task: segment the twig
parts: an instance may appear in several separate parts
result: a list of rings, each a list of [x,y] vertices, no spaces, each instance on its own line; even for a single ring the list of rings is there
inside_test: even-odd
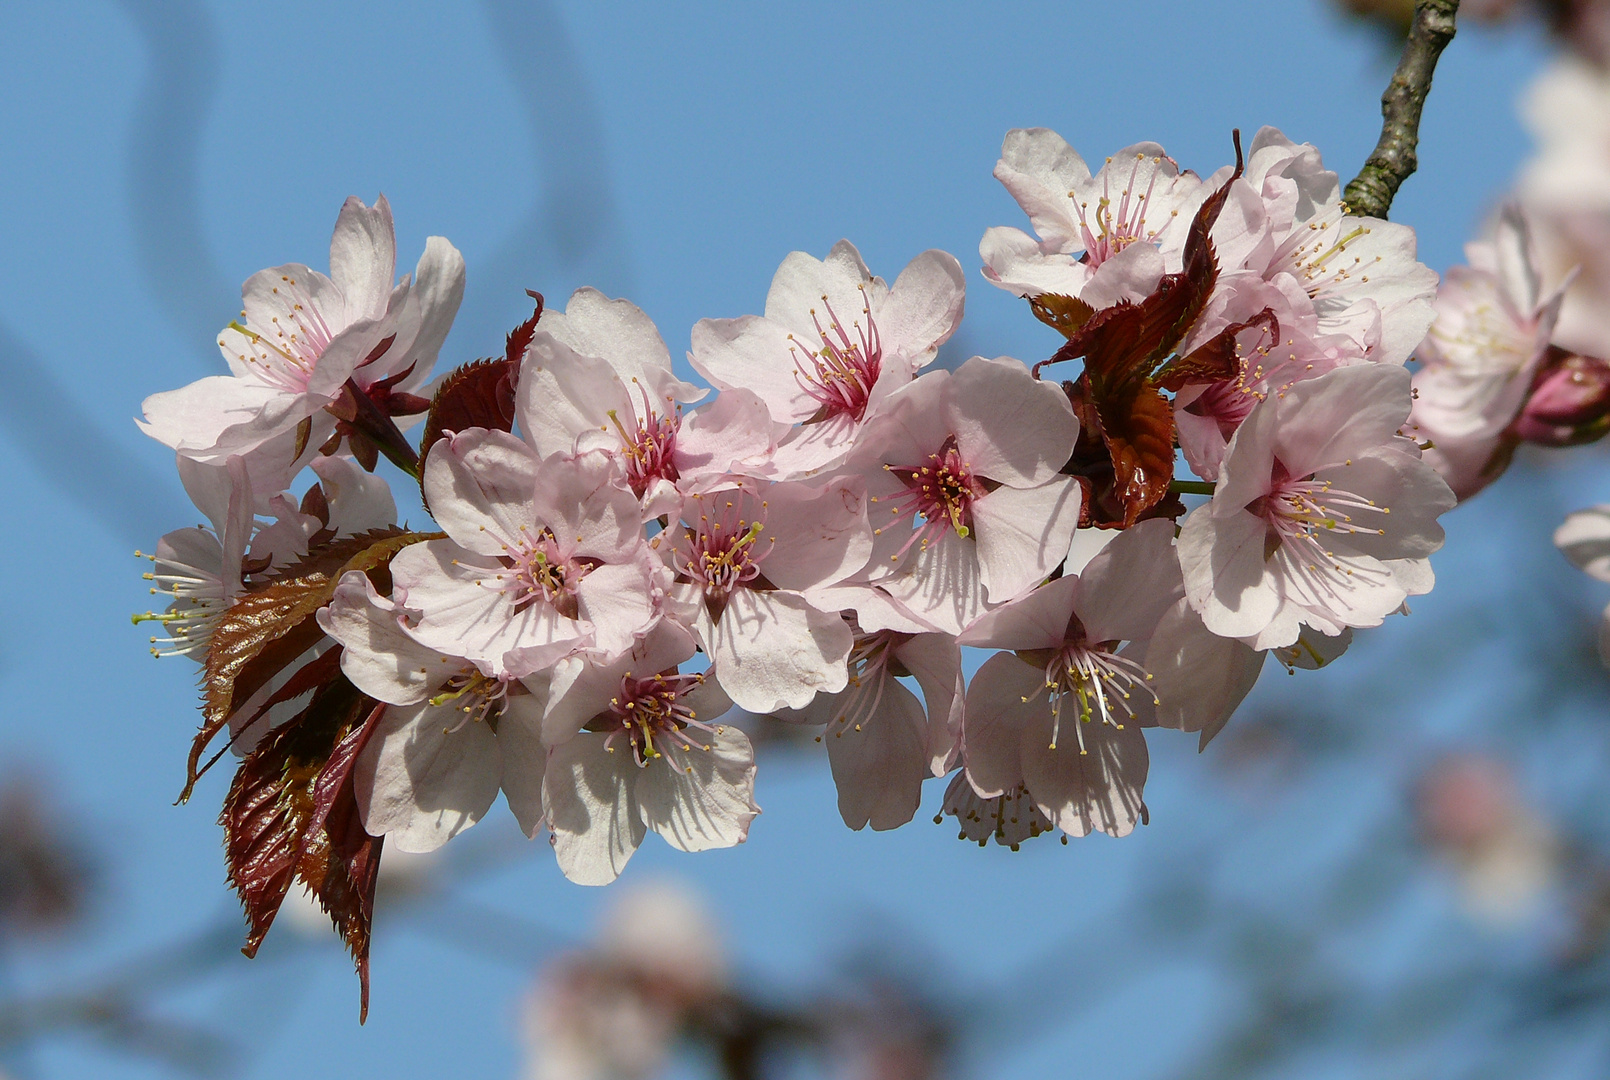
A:
[[[1358,175],[1347,185],[1343,199],[1350,213],[1385,219],[1399,186],[1418,168],[1416,150],[1421,115],[1438,58],[1454,34],[1459,0],[1418,0],[1403,53],[1392,79],[1382,97],[1383,127],[1377,146]]]

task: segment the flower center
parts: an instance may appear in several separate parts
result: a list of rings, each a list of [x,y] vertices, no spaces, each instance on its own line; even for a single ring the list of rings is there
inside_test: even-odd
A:
[[[1076,192],[1069,192],[1080,221],[1085,251],[1081,260],[1094,269],[1138,240],[1154,241],[1159,231],[1148,227],[1146,215],[1160,169],[1154,169],[1144,192],[1136,192],[1139,168],[1146,155],[1137,155],[1128,183],[1114,203],[1110,190],[1111,179],[1110,170],[1104,170],[1103,191],[1093,211],[1088,201],[1081,201]],[[1159,158],[1154,161],[1159,166],[1163,159]]]
[[[698,512],[697,521],[685,527],[689,549],[682,559],[681,572],[693,581],[702,583],[707,591],[722,597],[759,577],[761,564],[775,543],[775,539],[767,538],[763,547],[760,540],[764,527],[764,521],[749,521],[743,517],[737,499],[729,497],[730,493],[718,493],[709,497],[697,494],[691,497]],[[760,507],[763,515],[768,504],[761,501]]]
[[[576,592],[577,585],[598,564],[596,560],[566,556],[560,549],[551,530],[544,527],[534,536],[526,535],[527,529],[522,525],[521,543],[514,547],[505,546],[504,562],[514,573],[495,575],[504,590],[513,594],[516,611],[523,611],[535,603],[548,604],[564,617],[574,619],[579,618],[579,603]]]
[[[1428,336],[1436,342],[1444,362],[1470,377],[1499,376],[1506,379],[1517,374],[1532,357],[1536,349],[1535,321],[1528,318],[1525,325],[1518,324],[1514,316],[1488,300],[1481,300],[1466,312],[1463,320],[1440,319],[1434,322]]]
[[[452,702],[460,702],[458,707],[463,716],[446,733],[454,733],[470,722],[486,722],[495,734],[497,722],[511,689],[511,681],[485,675],[473,666],[468,666],[447,680],[441,691],[429,699],[429,705],[439,706]],[[512,686],[516,691],[524,689],[517,682]]]
[[[924,524],[915,528],[912,536],[890,560],[897,561],[916,543],[922,550],[948,530],[963,538],[970,537],[972,526],[971,503],[990,490],[982,479],[975,476],[960,455],[955,435],[950,435],[937,452],[929,454],[922,465],[906,467],[884,465],[885,469],[901,481],[905,490],[884,498],[893,504],[891,522],[874,530],[877,535],[894,523],[921,518]],[[869,501],[876,504],[880,499],[873,497]]]
[[[606,749],[613,754],[617,738],[624,738],[630,746],[636,764],[641,768],[670,751],[695,749],[708,751],[709,745],[690,736],[689,731],[719,734],[721,729],[699,721],[695,712],[683,699],[704,681],[705,673],[680,674],[672,670],[646,678],[638,678],[627,672],[622,678],[618,694],[611,698],[609,709],[588,727],[610,732],[605,742]],[[685,770],[691,772],[691,765],[684,765]]]
[[[1334,226],[1340,231],[1341,221],[1316,221],[1295,229],[1271,262],[1271,269],[1283,269],[1292,273],[1302,285],[1310,298],[1318,302],[1337,285],[1349,281],[1357,274],[1361,282],[1368,282],[1368,273],[1372,265],[1382,260],[1376,255],[1370,264],[1365,264],[1360,256],[1347,255],[1349,244],[1372,231],[1361,224],[1339,238],[1330,231]]]
[[[1087,754],[1082,725],[1096,720],[1122,730],[1125,721],[1135,718],[1130,702],[1134,691],[1144,692],[1155,704],[1159,701],[1146,684],[1153,678],[1138,662],[1116,653],[1119,642],[1087,643],[1080,629],[1075,640],[1070,640],[1052,655],[1045,668],[1045,686],[1052,707],[1053,725],[1050,749],[1055,750],[1060,739],[1060,728],[1065,702],[1077,703],[1077,721],[1075,727],[1080,753]]]
[[[666,415],[657,414],[651,403],[646,389],[638,385],[643,407],[636,417],[631,418],[636,429],[626,427],[614,409],[607,414],[614,424],[622,444],[620,453],[624,457],[626,477],[634,494],[641,498],[653,481],[662,479],[674,482],[681,478],[674,459],[681,420],[680,409]]]
[[[287,275],[282,275],[280,285],[273,288],[273,293],[284,304],[284,314],[272,316],[268,328],[251,329],[236,320],[227,325],[245,338],[247,351],[236,355],[261,381],[284,391],[300,393],[305,390],[318,361],[335,335],[323,319],[306,288]]]
[[[854,339],[850,336],[824,294],[822,301],[829,321],[825,329],[815,309],[810,311],[821,345],[820,349],[806,347],[790,333],[790,353],[795,362],[794,379],[801,389],[821,406],[812,420],[818,421],[847,415],[856,421],[863,419],[872,391],[881,371],[881,341],[866,298],[864,286],[858,286],[863,296],[862,316],[866,326],[859,320],[853,321]]]
[[[1327,534],[1386,535],[1380,524],[1362,524],[1354,520],[1353,514],[1388,515],[1391,510],[1354,493],[1335,487],[1331,480],[1316,480],[1312,474],[1302,479],[1293,478],[1277,458],[1271,491],[1248,505],[1247,510],[1263,518],[1269,527],[1264,549],[1266,560],[1283,550],[1317,597],[1335,596],[1349,587],[1348,579],[1354,577],[1356,568],[1343,565],[1325,545]],[[1368,517],[1367,521],[1379,523],[1380,517]]]

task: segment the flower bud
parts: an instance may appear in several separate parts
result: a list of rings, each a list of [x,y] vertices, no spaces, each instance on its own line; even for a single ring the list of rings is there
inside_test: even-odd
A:
[[[1584,444],[1595,441],[1610,431],[1610,365],[1601,359],[1550,349],[1551,355],[1514,427],[1515,434],[1525,441],[1555,447]]]

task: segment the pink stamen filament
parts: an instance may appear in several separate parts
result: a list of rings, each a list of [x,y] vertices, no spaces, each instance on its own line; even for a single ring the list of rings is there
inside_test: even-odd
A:
[[[655,479],[675,481],[681,477],[675,463],[676,443],[681,421],[680,409],[664,415],[656,412],[646,389],[639,384],[642,407],[637,417],[633,418],[634,430],[625,426],[615,410],[609,410],[608,414],[621,440],[628,484],[640,498]]]
[[[1083,260],[1094,269],[1138,240],[1153,241],[1157,235],[1157,230],[1146,230],[1146,209],[1152,198],[1160,169],[1154,168],[1145,193],[1136,196],[1133,192],[1144,155],[1137,155],[1129,181],[1121,194],[1115,213],[1110,193],[1111,171],[1103,171],[1103,191],[1093,214],[1088,213],[1088,203],[1075,201],[1075,208],[1080,220],[1083,244],[1085,249]],[[1093,215],[1095,227],[1090,226]],[[1071,191],[1070,197],[1077,198]]]
[[[693,500],[699,512],[697,522],[685,528],[689,551],[680,555],[680,572],[690,580],[703,583],[708,591],[723,595],[754,580],[760,573],[760,566],[775,544],[775,539],[768,537],[763,548],[759,542],[765,523],[759,520],[751,522],[740,516],[740,499],[727,497],[727,493],[718,493],[713,497],[718,504],[713,515],[706,506],[706,496],[694,495]],[[765,513],[768,504],[760,502],[761,514]]]
[[[577,585],[597,564],[595,560],[564,554],[549,528],[539,526],[534,533],[529,526],[521,526],[519,538],[514,545],[502,544],[503,555],[501,561],[508,572],[492,574],[474,581],[478,586],[512,594],[516,612],[525,610],[535,604],[551,606],[562,616],[573,619],[578,617]]]
[[[963,538],[970,537],[972,527],[971,503],[987,491],[960,456],[955,437],[951,435],[942,445],[939,452],[929,455],[925,464],[913,467],[884,466],[905,485],[905,490],[881,499],[874,497],[869,501],[892,503],[891,518],[873,531],[878,535],[896,523],[922,518],[924,524],[913,529],[912,536],[890,560],[897,563],[915,543],[924,549],[948,530]]]
[[[258,379],[280,390],[299,393],[305,390],[318,361],[335,335],[329,328],[305,287],[292,278],[282,275],[280,285],[274,288],[274,293],[283,297],[287,305],[289,327],[282,324],[280,316],[272,316],[268,328],[251,329],[238,322],[231,322],[228,327],[235,330],[248,342],[248,352],[237,354],[239,359],[250,366]]]
[[[852,340],[824,294],[822,300],[829,322],[825,330],[814,308],[810,313],[821,343],[821,349],[808,348],[789,334],[790,352],[795,358],[794,378],[800,389],[821,406],[822,420],[847,415],[857,422],[863,418],[874,386],[881,372],[881,339],[865,296],[865,286],[857,286],[862,290],[865,326],[858,320],[853,324],[857,338]]]
[[[680,674],[673,671],[646,678],[634,678],[629,671],[622,678],[619,694],[612,698],[606,715],[611,729],[605,740],[606,751],[613,753],[616,739],[623,737],[630,743],[635,763],[641,768],[653,760],[665,758],[667,751],[709,750],[709,744],[700,742],[687,734],[690,730],[715,735],[723,730],[698,720],[695,711],[682,700],[705,680],[705,673]],[[693,766],[684,764],[684,771],[691,772]]]

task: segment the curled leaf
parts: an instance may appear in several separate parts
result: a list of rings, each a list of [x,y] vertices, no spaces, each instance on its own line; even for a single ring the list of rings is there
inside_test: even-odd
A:
[[[1089,321],[1094,314],[1094,309],[1081,299],[1059,294],[1048,293],[1027,298],[1031,309],[1039,320],[1070,339]]]

